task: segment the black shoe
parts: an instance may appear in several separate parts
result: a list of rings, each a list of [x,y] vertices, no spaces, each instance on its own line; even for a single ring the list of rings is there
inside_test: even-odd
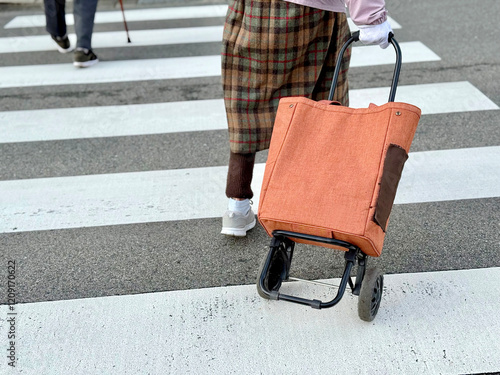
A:
[[[95,64],[99,61],[97,57],[93,52],[92,50],[80,48],[77,48],[74,53],[74,66],[83,68],[85,67],[89,67]]]
[[[64,54],[72,51],[73,49],[70,44],[70,42],[67,35],[61,36],[63,37],[57,36],[55,36],[51,35],[52,39],[56,42],[58,51]]]

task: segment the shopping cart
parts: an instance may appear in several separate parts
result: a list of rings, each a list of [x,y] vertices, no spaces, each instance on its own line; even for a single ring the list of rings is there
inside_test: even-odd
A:
[[[372,104],[367,108],[355,109],[342,106],[332,100],[336,87],[343,54],[352,43],[359,40],[359,32],[355,32],[339,52],[328,101],[316,102],[306,98],[285,98],[280,100],[262,186],[258,216],[260,223],[272,238],[269,251],[260,268],[257,281],[258,294],[266,299],[287,301],[320,309],[335,306],[342,298],[348,285],[354,295],[358,296],[358,313],[361,320],[372,321],[378,313],[383,291],[383,273],[376,267],[367,268],[368,258],[380,256],[390,213],[398,184],[421,113],[420,109],[410,104],[394,102],[401,66],[401,49],[391,33],[390,41],[396,53],[396,60],[388,103],[378,106]],[[345,265],[336,296],[331,301],[324,301],[280,293],[282,283],[289,280],[293,254],[296,243],[306,243],[345,251]],[[356,270],[355,282],[350,276]]]

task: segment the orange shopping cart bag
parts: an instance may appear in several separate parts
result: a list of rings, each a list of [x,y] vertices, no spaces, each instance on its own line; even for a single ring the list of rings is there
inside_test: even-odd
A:
[[[277,230],[299,233],[344,241],[357,246],[364,254],[376,257],[381,255],[387,225],[401,175],[422,111],[414,105],[394,101],[401,63],[401,53],[397,43],[393,43],[397,59],[388,103],[379,106],[372,104],[367,108],[352,108],[341,106],[331,101],[338,77],[340,64],[335,71],[329,101],[318,102],[302,97],[293,97],[280,99],[263,180],[258,213],[259,221],[270,236]],[[355,33],[339,55],[339,61],[348,45],[358,38]],[[314,242],[321,246],[339,248],[332,244]],[[293,241],[311,243],[299,236]]]

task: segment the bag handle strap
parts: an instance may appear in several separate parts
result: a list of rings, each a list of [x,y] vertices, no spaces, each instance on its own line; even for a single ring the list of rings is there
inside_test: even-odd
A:
[[[395,39],[393,33],[389,33],[388,37],[390,42],[393,46],[395,50],[396,54],[396,60],[395,67],[393,75],[392,83],[388,102],[394,102],[400,72],[402,63],[402,57],[401,50],[399,45]],[[338,56],[337,60],[334,74],[332,84],[329,95],[328,100],[332,101],[336,88],[341,66],[341,61],[345,51],[349,46],[351,44],[356,41],[359,41],[359,31],[356,31],[343,46]]]

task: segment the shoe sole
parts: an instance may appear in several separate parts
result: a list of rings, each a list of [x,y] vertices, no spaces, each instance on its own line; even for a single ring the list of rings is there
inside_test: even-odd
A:
[[[74,49],[74,47],[70,47],[66,49],[63,48],[56,44],[58,51],[63,54],[66,54],[73,51]]]
[[[226,235],[238,237],[245,237],[247,232],[248,231],[255,227],[256,223],[256,219],[254,219],[252,223],[248,224],[244,229],[238,228],[233,228],[223,227],[221,233]]]
[[[97,59],[93,60],[92,60],[84,62],[73,62],[73,64],[75,67],[84,68],[92,66],[99,62],[99,60]]]

